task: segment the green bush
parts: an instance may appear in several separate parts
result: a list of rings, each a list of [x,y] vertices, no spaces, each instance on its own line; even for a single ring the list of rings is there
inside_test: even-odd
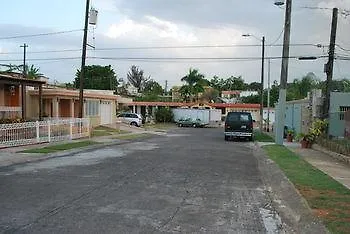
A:
[[[155,113],[155,116],[156,122],[173,122],[173,117],[174,119],[173,113],[171,109],[167,107],[168,108],[158,108]]]

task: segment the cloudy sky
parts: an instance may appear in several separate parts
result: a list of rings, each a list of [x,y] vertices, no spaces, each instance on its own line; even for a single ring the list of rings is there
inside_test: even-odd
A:
[[[87,64],[112,65],[119,78],[126,78],[126,74],[131,65],[137,65],[163,86],[167,79],[170,86],[181,84],[180,78],[185,75],[190,67],[197,68],[209,79],[215,75],[222,77],[241,76],[248,82],[259,81],[261,65],[261,43],[258,39],[264,35],[266,39],[266,48],[266,57],[280,57],[282,53],[284,10],[274,5],[274,0],[253,0],[247,1],[235,0],[91,0],[91,5],[99,11],[97,27],[89,27],[89,44],[94,45],[97,50],[89,50]],[[85,0],[12,0],[2,2],[2,13],[0,17],[0,64],[20,64],[23,57],[23,49],[19,47],[24,43],[29,44],[27,58],[28,64],[33,64],[52,81],[71,82],[76,71],[80,66],[82,34],[85,6]],[[290,56],[321,56],[327,54],[327,47],[317,48],[315,44],[328,45],[332,12],[331,8],[336,7],[340,8],[338,27],[337,43],[340,47],[336,49],[338,55],[350,56],[350,16],[346,17],[350,6],[350,0],[293,0]],[[290,60],[289,81],[301,77],[309,72],[313,72],[322,80],[326,78],[322,68],[327,58],[322,58],[312,61]],[[335,78],[350,77],[350,61],[337,60],[334,68]],[[271,59],[271,80],[279,80],[281,59]],[[57,32],[72,31],[68,33],[30,37],[20,37],[26,35]],[[247,33],[255,35],[247,38],[241,35]],[[215,58],[233,58],[227,61]],[[253,59],[246,60],[238,59],[248,57]],[[268,66],[266,60],[266,76]],[[186,60],[181,58],[192,58]],[[141,58],[137,60],[129,59]]]

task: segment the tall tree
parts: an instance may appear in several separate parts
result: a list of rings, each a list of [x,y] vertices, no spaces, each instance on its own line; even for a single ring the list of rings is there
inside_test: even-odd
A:
[[[90,66],[85,66],[84,88],[89,89],[111,90],[116,90],[118,83],[117,77],[114,71],[111,67],[111,65],[106,66],[96,65],[92,65]],[[80,87],[80,70],[77,70],[74,82],[73,81],[75,89]]]
[[[202,74],[196,69],[189,68],[189,73],[185,76],[181,78],[181,81],[186,82],[187,84],[184,88],[180,89],[180,93],[185,95],[185,96],[189,94],[190,95],[190,99],[193,99],[195,96],[198,101],[198,94],[202,92],[204,92],[204,86],[208,85],[208,81],[205,79],[203,78],[206,77]]]
[[[247,86],[248,89],[254,91],[260,91],[261,87],[261,83],[257,82],[253,82],[248,85]]]
[[[29,79],[35,79],[33,80],[37,79],[41,76],[43,76],[43,74],[39,72],[40,69],[33,66],[35,65],[28,66],[27,64],[26,66],[26,78]]]
[[[143,93],[146,95],[159,95],[163,94],[163,89],[161,85],[156,81],[152,79],[150,79],[145,83]]]
[[[129,72],[128,71],[127,77],[129,82],[137,89],[139,93],[142,92],[145,84],[149,78],[145,78],[144,75],[144,71],[138,67],[134,65],[132,65]]]

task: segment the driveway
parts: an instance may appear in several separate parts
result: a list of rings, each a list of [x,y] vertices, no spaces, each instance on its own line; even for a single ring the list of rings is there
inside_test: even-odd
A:
[[[251,142],[224,142],[223,129],[203,129],[181,128],[138,142],[131,142],[63,157],[10,167],[0,168],[0,232],[17,233],[192,233],[282,233],[287,231],[283,228],[289,221],[282,218],[277,214],[268,192],[266,183],[254,152],[255,148]]]

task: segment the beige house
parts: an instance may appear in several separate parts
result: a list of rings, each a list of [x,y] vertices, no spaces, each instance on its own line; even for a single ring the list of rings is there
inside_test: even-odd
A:
[[[42,91],[42,110],[44,118],[77,118],[79,115],[79,90],[72,90],[54,87],[44,87]],[[111,124],[115,122],[116,108],[118,96],[113,94],[113,91],[105,90],[84,90],[84,117],[90,118],[92,126]],[[35,88],[27,91],[27,107],[26,112],[28,118],[34,118],[38,116],[39,110],[39,92]]]

